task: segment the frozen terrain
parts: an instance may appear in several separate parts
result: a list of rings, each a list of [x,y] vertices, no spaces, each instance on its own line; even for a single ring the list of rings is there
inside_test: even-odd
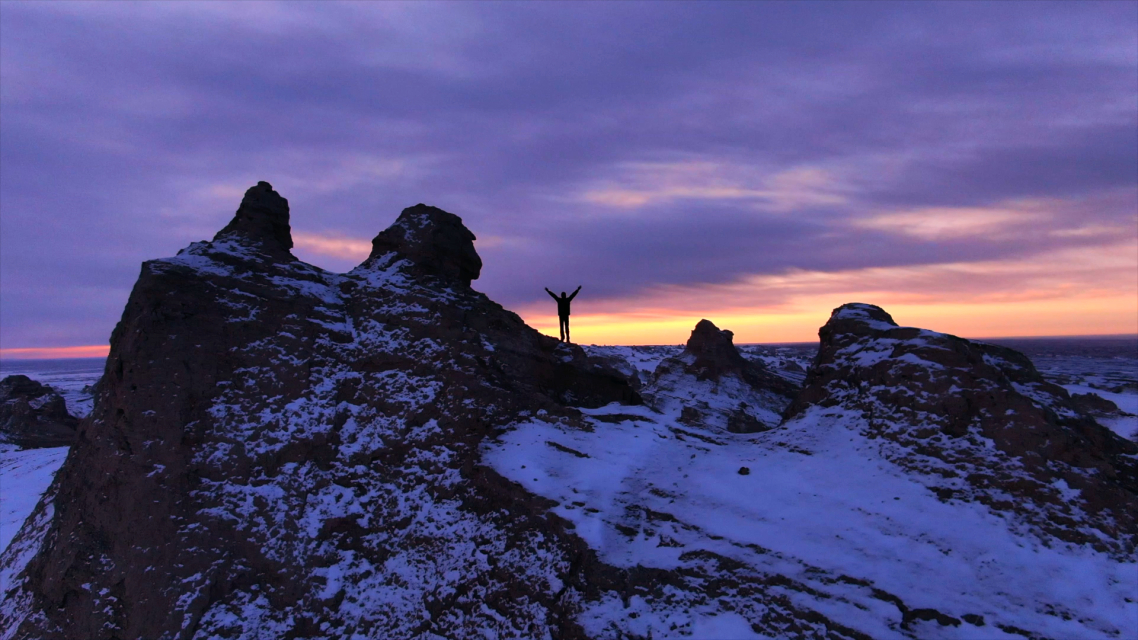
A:
[[[618,632],[654,637],[760,638],[736,611],[772,606],[740,589],[744,577],[788,582],[778,590],[796,604],[851,623],[875,637],[1021,638],[1024,627],[1054,638],[1127,638],[1138,628],[1138,565],[1075,546],[1046,546],[1017,534],[1007,521],[978,505],[946,504],[896,466],[874,454],[874,446],[859,434],[831,426],[819,433],[819,413],[804,415],[779,429],[761,434],[702,433],[645,407],[612,406],[583,412],[591,430],[539,417],[524,421],[484,448],[485,462],[533,493],[558,502],[553,511],[567,520],[603,561],[616,565],[685,571],[715,555],[737,562],[718,602],[692,602],[691,591],[676,589],[672,603],[637,598],[594,603],[580,618],[585,629],[600,638]],[[1073,393],[1093,393],[1115,403],[1124,412],[1138,415],[1138,360],[1126,348],[1106,350],[1043,343],[1032,356],[1045,376]],[[0,549],[6,548],[65,458],[67,449],[14,450],[0,450]],[[91,388],[103,371],[102,359],[78,361],[5,361],[2,375],[21,373],[58,389],[77,416],[91,412]],[[742,355],[799,384],[816,353],[816,345],[739,345]],[[681,346],[587,348],[590,354],[624,362],[645,380],[664,358],[679,354]],[[1122,436],[1135,438],[1138,416],[1099,420]],[[936,614],[961,622],[938,624]]]
[[[1130,417],[1100,418],[1100,422],[1124,437],[1138,440],[1138,346],[1133,339],[1066,338],[1058,339],[993,340],[1022,351],[1029,356],[1043,375],[1073,393],[1093,393],[1114,403]],[[0,497],[3,519],[0,523],[0,550],[4,549],[47,485],[63,458],[58,449],[22,452],[8,448],[0,452]],[[103,373],[105,360],[101,358],[51,360],[0,360],[0,378],[20,373],[53,387],[63,395],[72,414],[81,417],[90,413],[92,400],[91,388]],[[775,372],[799,384],[818,350],[815,342],[777,345],[743,344],[737,347],[744,356],[761,362]],[[592,355],[617,358],[635,368],[643,378],[652,372],[662,359],[679,354],[683,346],[664,345],[660,346],[589,346],[585,349]]]
[[[5,549],[48,486],[67,454],[67,447],[21,450],[13,446],[0,444],[0,552]],[[56,389],[65,399],[69,411],[78,418],[89,414],[93,405],[91,388],[102,374],[105,360],[100,358],[53,360],[16,360],[0,361],[0,378],[12,375],[22,374]]]
[[[568,520],[605,562],[624,567],[651,567],[684,573],[706,561],[707,552],[733,560],[738,576],[783,576],[786,595],[798,603],[877,637],[1017,638],[1016,629],[1030,628],[1054,638],[1124,638],[1138,627],[1138,565],[1077,547],[1047,546],[1013,532],[1006,521],[977,504],[946,503],[898,467],[880,458],[875,444],[851,430],[833,426],[835,416],[813,411],[776,430],[759,434],[699,433],[676,422],[678,416],[616,405],[586,412],[591,430],[539,418],[524,422],[485,449],[487,462],[534,493],[558,502],[554,511]],[[690,592],[677,591],[674,603],[601,603],[585,613],[586,628],[598,637],[616,637],[621,633],[652,637],[689,636],[726,610],[760,615],[764,606],[728,581],[718,602],[692,602]],[[930,620],[905,619],[925,609]],[[956,625],[936,622],[935,615],[956,619]],[[730,637],[756,637],[736,632]]]
[[[6,548],[45,491],[68,452],[67,447],[20,450],[10,445],[0,444],[0,524],[0,551]],[[0,584],[0,593],[4,590]]]

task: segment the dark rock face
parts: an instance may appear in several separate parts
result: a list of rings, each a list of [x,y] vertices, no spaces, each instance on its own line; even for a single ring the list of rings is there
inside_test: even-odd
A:
[[[735,433],[751,433],[771,429],[780,422],[782,412],[798,391],[793,383],[767,370],[762,366],[743,357],[733,345],[733,332],[719,329],[711,322],[705,319],[698,322],[680,356],[661,361],[652,376],[651,382],[644,392],[658,409],[676,408],[680,413],[680,420],[686,424],[722,428]]]
[[[1044,534],[1125,555],[1134,553],[1138,535],[1138,448],[1080,412],[1065,389],[1044,381],[1027,357],[1013,350],[925,330],[898,326],[884,310],[872,305],[853,303],[837,308],[820,332],[820,351],[802,390],[786,413],[789,418],[813,409],[838,408],[861,413],[869,436],[881,440],[884,455],[919,474],[942,499],[976,500],[998,511],[1013,511]]]
[[[580,637],[573,615],[581,599],[618,584],[622,574],[601,564],[544,502],[480,464],[479,444],[522,416],[537,413],[572,422],[578,407],[640,400],[623,375],[588,358],[580,348],[539,334],[512,313],[467,286],[481,267],[469,233],[456,216],[427,206],[411,207],[377,241],[374,255],[349,274],[332,274],[291,258],[287,203],[262,182],[249,191],[236,218],[211,242],[195,243],[172,258],[146,262],[116,329],[94,413],[80,425],[78,440],[45,497],[0,561],[7,568],[22,554],[35,555],[2,596],[0,636],[22,638],[346,637],[357,631],[377,637],[516,635]]]
[[[743,357],[733,344],[733,332],[719,329],[709,320],[705,319],[696,324],[684,350],[693,356],[693,361],[684,370],[699,380],[711,380],[716,381],[726,375],[736,375],[755,388],[768,389],[785,396],[793,396],[799,390],[785,379],[769,372],[762,366]]]
[[[434,277],[446,283],[456,283],[466,286],[479,277],[482,263],[474,247],[475,235],[464,226],[460,217],[437,208],[421,204],[403,210],[396,223],[372,239],[373,249],[365,265],[374,267],[396,258],[409,261],[409,269],[418,275]]]
[[[278,258],[292,257],[290,251],[293,245],[289,217],[289,208],[287,200],[274,191],[269,183],[262,181],[247,190],[241,204],[231,222],[214,236],[215,242],[229,238],[251,248],[257,249]]]
[[[53,389],[22,375],[13,375],[0,380],[0,441],[14,444],[22,448],[57,447],[71,445],[75,439],[78,419],[68,413],[64,399]]]
[[[719,329],[711,321],[704,319],[698,322],[687,341],[685,350],[694,356],[694,360],[687,368],[688,372],[694,374],[700,380],[710,379],[715,380],[728,373],[739,373],[748,369],[748,363],[733,345],[733,332]]]

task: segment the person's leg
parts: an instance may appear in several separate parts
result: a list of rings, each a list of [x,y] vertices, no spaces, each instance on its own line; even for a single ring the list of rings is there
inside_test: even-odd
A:
[[[567,316],[564,321],[565,325],[565,343],[571,343],[570,335],[569,322],[569,317]]]
[[[559,327],[560,339],[563,343],[566,339],[566,326],[567,322],[565,317],[559,316]]]

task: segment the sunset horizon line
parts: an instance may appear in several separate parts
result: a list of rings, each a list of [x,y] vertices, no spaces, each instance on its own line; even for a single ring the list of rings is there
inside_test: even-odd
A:
[[[110,345],[79,345],[64,347],[28,347],[0,349],[0,360],[10,361],[68,359],[95,359],[108,357]],[[1138,332],[1129,333],[1081,334],[1015,335],[993,336],[957,336],[972,341],[995,340],[1082,338],[1091,339],[1138,339]],[[739,341],[737,345],[797,345],[808,344],[818,340],[792,340],[788,341]],[[644,347],[663,346],[676,346],[676,342],[647,343],[643,344],[609,344],[572,342],[579,345],[607,347],[614,346]],[[557,336],[538,329],[544,335],[555,338]],[[82,353],[87,355],[60,355],[65,353]]]

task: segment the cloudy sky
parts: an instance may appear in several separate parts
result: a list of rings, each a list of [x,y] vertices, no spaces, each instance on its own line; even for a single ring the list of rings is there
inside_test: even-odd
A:
[[[476,235],[485,266],[477,287],[546,332],[556,333],[555,307],[542,290],[584,288],[574,304],[574,339],[588,343],[680,343],[703,316],[735,331],[737,342],[812,341],[833,307],[852,300],[880,304],[900,322],[973,337],[1138,333],[1138,2],[980,3],[344,3],[72,3],[0,2],[0,356],[35,355],[29,349],[88,347],[103,352],[142,263],[211,236],[231,218],[245,189],[264,179],[290,201],[297,256],[327,269],[347,271],[366,256],[370,240],[406,207],[423,201],[460,215]]]

